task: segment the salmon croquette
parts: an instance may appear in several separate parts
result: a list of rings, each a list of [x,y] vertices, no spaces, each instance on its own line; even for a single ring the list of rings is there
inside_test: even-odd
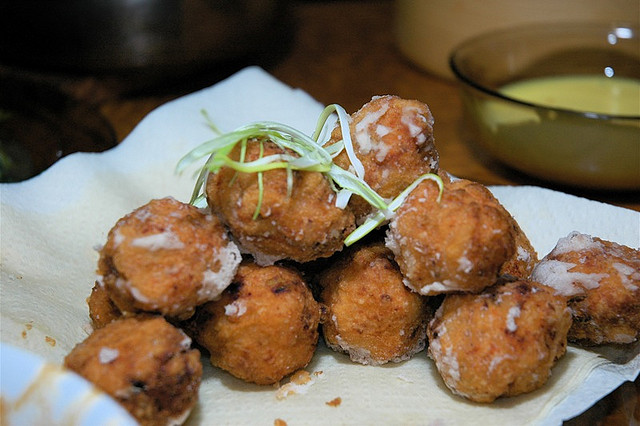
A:
[[[152,201],[120,219],[110,231],[105,245],[101,250],[98,265],[99,283],[105,287],[110,298],[120,311],[127,313],[141,311],[152,312],[179,319],[185,319],[192,315],[196,306],[216,298],[231,281],[241,260],[241,256],[236,245],[228,239],[225,228],[216,217],[192,206],[169,197]]]
[[[573,316],[573,324],[569,332],[569,340],[586,345],[596,345],[609,343],[626,344],[636,341],[640,334],[640,252],[632,248],[577,232],[573,232],[560,239],[555,247],[536,267],[532,275],[533,279],[554,288],[560,294],[566,297]]]
[[[262,267],[252,262],[245,261],[240,266],[232,284],[224,291],[219,300],[209,302],[198,309],[194,317],[184,324],[184,330],[209,352],[211,365],[222,368],[234,376],[245,381],[262,385],[273,384],[308,364],[317,348],[320,307],[313,297],[311,291],[298,272],[289,268],[275,265]]]
[[[477,402],[491,402],[499,397],[514,396],[532,391],[545,384],[551,373],[552,366],[566,351],[568,329],[571,324],[571,316],[563,297],[555,295],[553,289],[537,283],[528,281],[517,281],[493,286],[478,294],[459,293],[447,295],[429,325],[428,331],[429,347],[428,352],[447,387],[454,393]]]
[[[445,184],[440,198],[438,185],[430,180],[424,180],[412,191],[389,224],[386,241],[387,245],[393,252],[409,288],[423,295],[432,295],[457,291],[479,292],[496,282],[504,265],[518,256],[517,229],[511,216],[485,186],[474,182],[460,179]],[[520,243],[521,250],[527,251],[527,256],[531,258],[536,256],[531,246]],[[522,233],[519,238],[527,238]]]
[[[218,172],[209,174],[206,185],[207,200],[210,207],[228,227],[243,251],[250,253],[258,264],[265,266],[282,259],[306,262],[330,256],[342,248],[344,240],[355,228],[355,219],[350,210],[335,207],[336,194],[325,176],[321,172],[291,171],[289,177],[286,169],[275,169],[259,173],[242,173],[223,166]],[[244,159],[247,162],[271,155],[281,154],[285,151],[272,142],[253,140],[247,144]],[[230,154],[231,158],[239,161],[242,148],[239,143]],[[254,215],[259,205],[259,214]]]
[[[325,342],[334,350],[347,353],[353,361],[364,364],[377,365],[389,362],[399,362],[410,358],[425,347],[426,335],[426,327],[431,313],[426,297],[412,292],[404,286],[402,276],[393,259],[393,254],[381,242],[359,247],[354,247],[340,255],[339,260],[318,276],[318,283],[321,289],[320,300],[326,310],[326,317],[322,325]]]
[[[364,168],[364,179],[374,191],[384,198],[389,199],[398,195],[417,178],[424,174],[437,172],[439,164],[439,156],[434,144],[433,127],[434,119],[427,105],[416,100],[403,99],[396,96],[376,96],[351,116],[350,129],[354,151]],[[372,211],[372,207],[359,196],[353,196],[350,204],[359,220]],[[344,149],[333,161],[347,171],[352,165]],[[335,127],[329,144],[343,138],[340,127]]]
[[[202,367],[199,350],[190,349],[191,339],[160,316],[141,318],[133,317],[114,321],[95,331],[85,340],[74,347],[64,360],[64,366],[81,375],[110,395],[133,415],[141,425],[177,425],[183,423],[197,402],[202,373]]]

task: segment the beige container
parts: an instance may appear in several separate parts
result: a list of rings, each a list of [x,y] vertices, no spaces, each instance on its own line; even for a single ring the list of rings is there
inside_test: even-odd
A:
[[[639,24],[640,18],[640,0],[481,0],[396,0],[395,26],[397,43],[400,51],[412,61],[435,75],[451,79],[453,75],[449,69],[448,59],[452,49],[459,43],[470,37],[489,31],[528,23],[543,22],[619,21]]]

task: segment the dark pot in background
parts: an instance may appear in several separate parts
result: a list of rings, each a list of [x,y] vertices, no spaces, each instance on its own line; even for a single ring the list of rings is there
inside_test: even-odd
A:
[[[73,72],[134,74],[147,79],[182,74],[206,65],[217,64],[255,56],[268,55],[283,49],[291,35],[288,2],[283,0],[8,0],[0,3],[0,64],[12,66],[27,67],[38,70]]]
[[[36,175],[67,154],[78,151],[102,151],[116,145],[116,135],[98,108],[101,103],[127,95],[166,93],[170,98],[210,85],[248,65],[268,66],[278,61],[288,50],[293,33],[287,0],[1,0],[0,5],[0,182],[20,181]]]

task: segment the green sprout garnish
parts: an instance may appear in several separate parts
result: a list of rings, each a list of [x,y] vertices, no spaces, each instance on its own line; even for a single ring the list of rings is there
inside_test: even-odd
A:
[[[202,109],[201,112],[204,118],[206,123],[211,130],[215,133],[220,135],[222,133],[219,129],[215,123],[211,118],[206,110]]]
[[[436,182],[439,188],[439,193],[437,198],[437,202],[440,202],[444,188],[443,180],[437,175],[429,173],[419,177],[400,193],[388,206],[388,210],[394,212],[401,206],[412,191],[423,181],[428,179]],[[376,228],[390,217],[386,216],[383,211],[379,210],[366,219],[366,221],[350,234],[345,240],[345,245],[349,246],[358,241]]]
[[[337,156],[344,148],[347,153],[349,159],[354,169],[356,174],[360,179],[364,179],[365,172],[364,167],[361,162],[357,157],[354,150],[349,127],[349,118],[345,110],[337,104],[333,104],[326,107],[321,114],[312,138],[317,141],[319,139],[326,122],[334,111],[337,115],[343,139],[335,144],[335,149],[331,150],[331,147],[328,148],[333,152],[332,157]]]
[[[372,189],[364,180],[364,168],[355,155],[348,125],[348,116],[342,107],[334,104],[325,108],[318,121],[315,132],[311,137],[298,130],[284,124],[266,121],[258,122],[243,126],[229,133],[222,134],[198,146],[181,159],[176,168],[178,173],[182,172],[187,166],[204,157],[210,156],[198,175],[190,203],[201,206],[206,198],[204,191],[206,177],[209,172],[215,173],[223,167],[228,167],[238,172],[249,173],[258,173],[259,199],[263,193],[260,172],[276,169],[286,169],[288,174],[288,189],[290,193],[293,182],[292,175],[293,170],[321,172],[326,176],[337,194],[336,207],[345,208],[352,193],[361,196],[377,209],[387,211],[386,201]],[[285,150],[293,151],[297,156],[286,153],[263,156],[256,160],[247,162],[242,154],[238,161],[232,159],[228,156],[238,143],[242,144],[242,153],[248,141],[270,141]],[[343,129],[343,139],[327,146],[319,140],[329,118],[335,111]],[[340,153],[344,148],[358,176],[333,164],[333,158]],[[254,216],[256,219],[261,209],[258,202]]]
[[[439,200],[443,190],[442,180],[436,175],[426,174],[417,179],[389,204],[364,181],[365,168],[355,154],[349,126],[349,116],[341,106],[333,104],[326,107],[319,117],[314,133],[310,136],[290,126],[270,121],[261,121],[243,126],[229,133],[221,134],[205,112],[206,123],[219,135],[195,148],[184,156],[176,165],[176,172],[180,173],[191,164],[207,156],[209,157],[198,173],[190,204],[201,207],[206,206],[206,178],[209,173],[216,173],[223,167],[228,167],[239,173],[257,173],[258,185],[258,200],[253,216],[254,221],[260,214],[264,191],[263,172],[276,169],[285,169],[287,173],[287,190],[290,197],[293,184],[293,171],[310,171],[323,173],[336,194],[335,206],[345,209],[352,194],[360,196],[376,210],[367,220],[347,237],[345,241],[346,246],[355,243],[393,215],[409,194],[422,180],[429,179],[436,181],[440,189]],[[328,120],[335,112],[342,134],[342,139],[329,145],[321,139],[327,127]],[[246,161],[246,147],[249,142],[260,142],[260,150],[259,159],[252,161]],[[332,161],[343,149],[346,152],[354,172],[343,169]],[[264,141],[272,142],[286,152],[264,156]],[[231,159],[229,154],[240,143],[240,155],[238,160]],[[236,178],[237,174],[231,179],[231,185]]]

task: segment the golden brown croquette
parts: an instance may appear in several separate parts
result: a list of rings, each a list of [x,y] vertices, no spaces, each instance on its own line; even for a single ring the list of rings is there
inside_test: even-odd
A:
[[[490,402],[501,396],[513,396],[532,391],[542,386],[550,376],[552,366],[566,351],[567,333],[571,323],[571,316],[563,297],[555,295],[553,289],[537,283],[528,281],[517,281],[491,287],[479,294],[460,293],[448,294],[428,327],[429,347],[428,351],[445,383],[454,393],[477,402]]]
[[[245,260],[240,266],[232,284],[224,291],[219,300],[209,302],[198,309],[195,316],[184,325],[185,331],[209,352],[211,363],[225,370],[240,379],[262,385],[272,384],[308,364],[317,348],[320,308],[300,274],[293,269],[275,265],[263,267]]]
[[[272,264],[277,260],[286,259],[302,262],[327,257],[342,249],[343,241],[355,229],[355,220],[351,210],[335,207],[336,194],[323,174],[319,172],[301,171],[292,171],[290,182],[285,169],[270,170],[260,173],[241,173],[224,166],[217,173],[209,174],[206,185],[207,200],[211,208],[229,228],[242,250],[252,255],[257,263],[264,266]],[[285,152],[272,142],[252,140],[247,144],[245,162],[256,160],[262,155],[267,156]],[[239,161],[241,148],[239,143],[230,154],[232,158]],[[260,204],[259,214],[255,217],[256,208]],[[262,191],[259,183],[262,179]]]
[[[568,298],[573,318],[573,324],[569,332],[569,340],[586,345],[593,345],[609,343],[626,344],[636,341],[640,333],[640,252],[629,247],[577,232],[573,232],[560,239],[554,249],[542,259],[533,272],[533,279],[554,288],[560,294]]]
[[[321,289],[320,300],[326,310],[326,317],[322,326],[324,338],[328,346],[335,350],[347,353],[353,361],[365,364],[377,365],[392,361],[397,362],[408,359],[425,347],[427,324],[431,316],[427,298],[411,291],[404,285],[402,276],[390,250],[385,247],[383,241],[363,246],[353,247],[340,255],[333,265],[319,274],[318,282]]]
[[[197,401],[202,372],[199,350],[190,349],[191,339],[160,316],[141,318],[129,318],[116,320],[93,332],[87,339],[75,346],[65,359],[65,366],[83,376],[110,395],[123,406],[143,425],[170,425],[183,424]]]
[[[169,197],[152,201],[120,219],[109,232],[107,242],[101,251],[98,266],[99,281],[104,285],[110,298],[120,311],[127,313],[142,311],[159,313],[166,316],[183,319],[192,315],[196,306],[216,298],[231,281],[241,260],[239,251],[235,244],[229,240],[225,229],[216,216],[207,213],[192,206]]]

